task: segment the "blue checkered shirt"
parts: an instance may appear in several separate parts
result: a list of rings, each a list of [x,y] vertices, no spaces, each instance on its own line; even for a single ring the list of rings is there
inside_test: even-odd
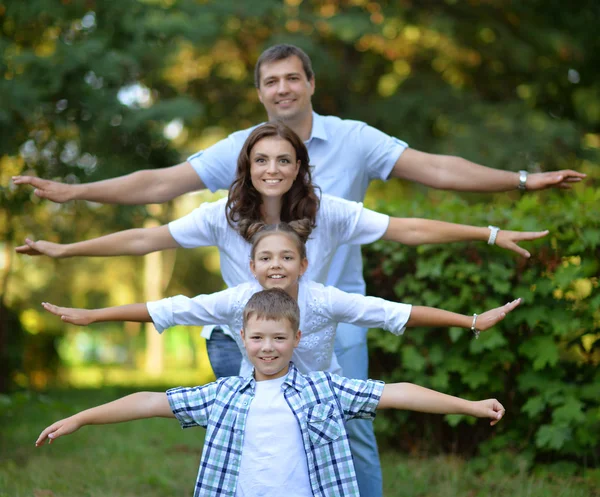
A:
[[[373,419],[384,385],[380,381],[347,379],[327,372],[313,372],[303,376],[291,362],[289,371],[282,386],[285,398],[299,424],[306,453],[310,481],[314,497],[359,496],[349,443],[344,422],[352,418]],[[189,388],[177,388],[166,391],[173,412],[184,428],[202,426],[207,428],[203,451],[195,489],[194,497],[223,496],[235,496],[240,468],[246,419],[249,408],[254,396],[255,380],[251,377],[224,377],[215,382],[204,386]]]

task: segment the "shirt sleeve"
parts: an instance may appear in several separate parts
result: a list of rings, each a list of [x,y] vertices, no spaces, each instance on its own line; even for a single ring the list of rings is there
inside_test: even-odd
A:
[[[189,214],[169,223],[168,228],[175,241],[183,248],[193,248],[203,246],[213,246],[218,245],[219,229],[222,224],[227,222],[225,212],[225,202],[220,200],[215,202],[206,202]]]
[[[366,328],[371,328],[375,327],[382,328],[396,335],[403,334],[412,309],[410,304],[391,302],[380,298],[345,292],[329,285],[325,287],[328,292],[330,310],[332,319],[337,322],[353,324]]]
[[[231,296],[236,292],[235,287],[223,291],[204,295],[199,295],[193,298],[186,297],[181,295],[147,303],[147,308],[155,327],[159,333],[170,327],[177,325],[188,325],[201,326],[213,324],[218,325],[225,325],[231,321],[233,309],[230,303]]]
[[[365,159],[367,166],[370,180],[379,179],[384,180],[388,179],[395,164],[400,156],[409,145],[398,138],[392,137],[381,131],[364,123],[360,123],[356,130],[356,143],[360,144],[362,151],[362,155]]]
[[[235,178],[237,163],[237,159],[245,138],[241,140],[236,136],[240,133],[235,133],[204,150],[198,152],[187,159],[201,179],[204,184],[213,192],[219,189],[228,189]]]
[[[206,427],[207,425],[211,409],[215,401],[218,389],[218,382],[214,382],[207,385],[189,388],[180,387],[171,389],[166,392],[171,409],[183,428],[198,426]]]
[[[380,239],[386,231],[389,225],[390,217],[386,215],[364,208],[363,204],[323,194],[321,201],[320,209],[326,235],[338,241],[339,245],[346,244],[368,244]]]
[[[350,379],[333,374],[331,377],[331,384],[343,410],[344,414],[345,420],[354,419],[374,419],[379,402],[383,391],[384,382],[376,380],[368,380]]]

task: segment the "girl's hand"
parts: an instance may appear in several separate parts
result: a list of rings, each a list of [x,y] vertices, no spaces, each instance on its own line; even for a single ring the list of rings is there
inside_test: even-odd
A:
[[[89,325],[94,322],[90,311],[85,309],[60,307],[43,301],[42,305],[44,309],[51,313],[61,317],[62,321],[72,324],[83,326]]]
[[[519,298],[502,306],[485,312],[477,316],[475,328],[480,331],[484,331],[492,327],[499,322],[504,319],[507,314],[520,305],[523,299]]]
[[[58,203],[62,203],[73,199],[73,188],[71,185],[30,176],[13,176],[12,178],[14,185],[29,185],[34,187],[34,194],[40,198],[47,199]]]
[[[64,245],[41,240],[39,241],[34,241],[28,238],[27,238],[24,245],[15,248],[16,253],[33,256],[44,255],[54,258],[60,258],[65,257],[64,250]]]
[[[44,444],[47,439],[50,444],[57,438],[61,436],[70,434],[78,430],[82,426],[77,420],[76,415],[56,422],[42,431],[35,443],[38,447]]]
[[[530,253],[521,247],[517,244],[522,241],[529,241],[541,238],[547,235],[550,232],[547,230],[539,232],[524,232],[503,230],[499,230],[497,236],[495,243],[498,246],[515,252],[526,258],[530,258]]]
[[[505,410],[501,403],[494,399],[486,399],[488,400],[477,401],[473,401],[473,410],[472,415],[479,418],[488,418],[492,419],[490,425],[493,426],[499,422],[505,414]]]

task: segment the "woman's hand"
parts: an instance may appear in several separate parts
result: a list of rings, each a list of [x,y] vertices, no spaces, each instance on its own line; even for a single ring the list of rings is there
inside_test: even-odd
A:
[[[47,311],[60,317],[64,322],[81,326],[85,326],[95,322],[93,318],[90,310],[73,308],[61,307],[45,302],[41,304]]]
[[[24,245],[16,247],[15,250],[17,253],[31,256],[45,255],[54,258],[60,258],[67,257],[65,250],[65,245],[42,240],[38,241],[34,241],[28,238],[27,238]]]
[[[495,244],[501,247],[515,252],[527,258],[530,258],[530,253],[518,245],[518,242],[535,240],[546,236],[549,232],[548,230],[537,232],[524,232],[503,230],[499,230],[496,239]]]

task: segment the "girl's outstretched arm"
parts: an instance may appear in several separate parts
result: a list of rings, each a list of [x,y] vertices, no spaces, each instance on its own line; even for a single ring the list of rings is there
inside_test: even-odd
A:
[[[494,425],[504,416],[505,410],[501,403],[494,399],[490,399],[479,401],[471,401],[445,394],[409,383],[385,384],[378,408],[381,409],[390,408],[437,414],[463,414],[481,418],[492,418],[490,425]]]
[[[68,418],[56,422],[42,431],[35,443],[36,447],[44,444],[47,439],[50,443],[61,436],[71,434],[83,426],[94,424],[106,424],[117,423],[147,418],[156,417],[175,418],[165,392],[137,392],[108,403],[80,412]]]
[[[412,306],[410,316],[406,324],[407,327],[417,327],[421,326],[432,327],[454,327],[471,328],[473,325],[474,316],[463,315],[440,309],[431,307],[417,306]],[[477,315],[474,327],[480,331],[485,331],[504,319],[506,315],[520,305],[522,299],[518,298],[504,305]]]
[[[478,227],[418,218],[397,218],[391,217],[388,228],[381,239],[394,241],[409,245],[433,244],[466,241],[490,241],[491,229],[484,227]],[[530,253],[517,244],[523,241],[531,241],[548,235],[548,230],[537,232],[526,232],[499,230],[495,239],[495,244],[501,247],[515,252],[527,258],[530,257]]]
[[[62,258],[76,256],[106,256],[129,255],[144,255],[152,252],[179,247],[179,245],[172,236],[167,225],[150,228],[142,228],[126,230],[85,241],[68,244],[59,244],[42,240],[36,241],[25,239],[25,245],[20,246],[15,249],[17,253],[33,256],[44,255],[55,258]]]
[[[42,305],[44,309],[51,313],[61,317],[64,322],[77,325],[84,326],[97,322],[115,321],[119,322],[123,321],[140,322],[152,322],[151,318],[146,305],[139,303],[99,309],[84,309],[61,307],[45,302]]]

